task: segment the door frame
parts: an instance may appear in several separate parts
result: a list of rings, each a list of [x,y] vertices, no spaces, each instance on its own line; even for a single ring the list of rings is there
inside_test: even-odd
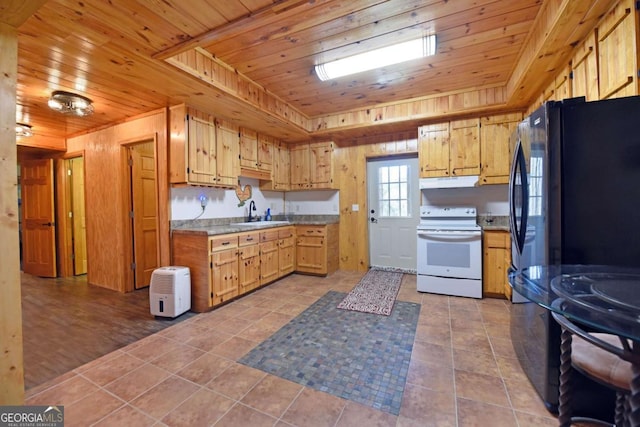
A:
[[[126,249],[124,252],[125,260],[125,265],[130,267],[125,269],[125,287],[124,292],[131,292],[136,290],[135,283],[135,276],[134,271],[131,267],[134,261],[134,247],[132,222],[129,213],[132,208],[132,203],[131,196],[132,192],[131,183],[131,170],[129,166],[129,158],[128,151],[131,146],[153,141],[154,147],[155,171],[156,218],[159,218],[159,211],[160,207],[159,203],[158,150],[158,138],[157,133],[153,133],[133,138],[119,141],[121,153],[122,170],[126,171],[126,177],[122,181],[122,195],[121,205],[124,216],[124,224],[122,239],[122,247]],[[158,265],[161,265],[160,248],[160,227],[156,228],[157,249],[156,254]]]
[[[68,220],[68,212],[72,211],[72,202],[67,172],[66,163],[67,160],[80,157],[85,158],[85,152],[82,150],[75,152],[68,152],[55,160],[55,180],[58,184],[55,191],[56,199],[55,207],[58,220],[58,233],[56,241],[56,248],[58,255],[58,273],[59,277],[69,277],[74,275],[72,238],[73,232]],[[90,260],[87,258],[87,271],[89,268]]]

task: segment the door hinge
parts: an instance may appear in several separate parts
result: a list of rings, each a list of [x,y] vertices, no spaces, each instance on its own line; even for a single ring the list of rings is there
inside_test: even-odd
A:
[[[570,71],[569,74],[568,78],[571,80],[573,80],[574,76],[574,72],[572,71]]]
[[[68,217],[71,218],[73,218],[73,212],[71,211],[68,212]]]
[[[131,166],[129,167],[133,166],[133,159],[130,157],[129,156],[128,162],[128,166]]]
[[[129,214],[129,216],[132,220],[134,217],[134,211],[130,211]]]
[[[131,264],[131,269],[134,270],[136,269],[136,263],[134,262],[132,263]]]
[[[69,169],[67,171],[68,176],[72,176],[72,171],[73,170]]]
[[[214,268],[213,267],[213,262],[210,262],[210,269]]]

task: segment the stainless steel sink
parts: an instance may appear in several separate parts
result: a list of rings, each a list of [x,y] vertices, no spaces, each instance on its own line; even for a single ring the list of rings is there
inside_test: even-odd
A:
[[[272,225],[274,226],[277,225],[286,225],[291,223],[288,221],[253,221],[251,222],[234,222],[230,223],[231,226],[235,226],[256,227],[268,226]]]

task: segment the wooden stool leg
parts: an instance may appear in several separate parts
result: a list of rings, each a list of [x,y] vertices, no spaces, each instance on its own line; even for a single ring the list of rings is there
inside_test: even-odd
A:
[[[636,427],[640,426],[640,366],[636,363],[632,363],[632,374],[630,402],[630,423],[632,427]]]
[[[627,400],[626,393],[621,392],[617,392],[616,395],[615,418],[614,419],[616,427],[624,426],[626,413],[625,404]]]
[[[571,376],[571,344],[572,340],[571,333],[563,328],[562,329],[561,334],[560,373],[559,396],[559,414],[558,419],[560,427],[569,427],[571,424],[572,409]]]

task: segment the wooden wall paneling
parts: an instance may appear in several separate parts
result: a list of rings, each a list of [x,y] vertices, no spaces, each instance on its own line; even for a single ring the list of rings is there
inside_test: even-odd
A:
[[[4,254],[0,259],[0,286],[2,298],[0,298],[0,335],[2,339],[2,349],[0,356],[0,405],[22,405],[24,401],[24,379],[21,292],[20,281],[19,216],[17,186],[17,150],[15,142],[16,96],[16,82],[18,42],[16,28],[0,22],[0,99],[0,238],[3,243]]]
[[[561,100],[573,97],[572,90],[571,79],[570,77],[571,69],[569,65],[564,67],[560,73],[555,77],[554,82],[554,96],[556,100]]]
[[[621,0],[607,15],[602,21],[598,28],[599,82],[599,91],[601,99],[629,96],[636,95],[638,91],[637,83],[638,57],[636,44],[637,36],[636,32],[637,19],[633,0]]]
[[[599,100],[598,58],[597,47],[597,28],[587,38],[576,50],[571,63],[572,81],[571,79],[572,89],[572,95],[575,97],[580,96],[584,96],[587,101]]]
[[[131,244],[123,240],[127,225],[127,214],[123,209],[123,201],[128,195],[123,194],[126,187],[124,181],[126,176],[121,159],[120,145],[137,139],[141,140],[152,134],[156,135],[157,142],[159,235],[160,257],[161,265],[170,265],[170,237],[169,233],[170,211],[167,162],[167,110],[162,109],[132,119],[109,128],[68,139],[68,149],[75,151],[85,150],[87,246],[88,265],[87,278],[89,283],[124,293],[130,284],[126,279],[130,273],[130,265],[126,263],[130,256]]]

